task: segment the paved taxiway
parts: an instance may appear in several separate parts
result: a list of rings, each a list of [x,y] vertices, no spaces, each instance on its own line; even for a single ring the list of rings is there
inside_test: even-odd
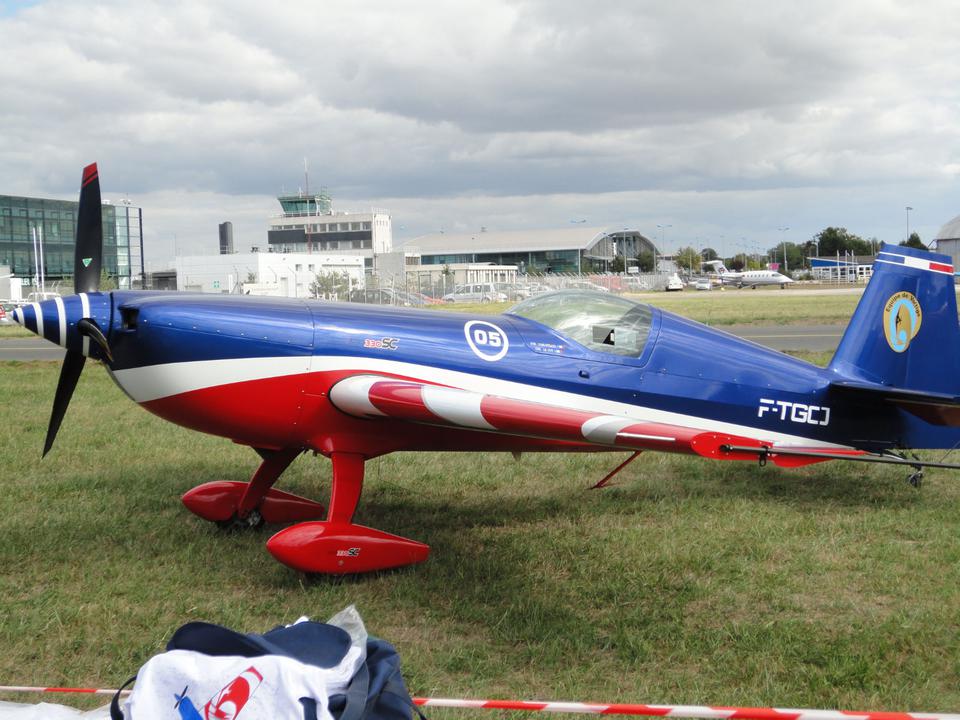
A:
[[[789,325],[767,326],[731,325],[729,326],[717,326],[717,329],[723,330],[737,336],[777,350],[803,350],[819,352],[835,350],[846,328],[846,325]]]

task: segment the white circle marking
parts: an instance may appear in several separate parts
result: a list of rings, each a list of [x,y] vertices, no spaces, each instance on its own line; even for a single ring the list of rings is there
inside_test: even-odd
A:
[[[467,322],[464,326],[464,335],[469,346],[478,357],[486,361],[493,362],[502,359],[507,353],[509,346],[509,341],[505,332],[495,324],[486,321],[475,320]]]

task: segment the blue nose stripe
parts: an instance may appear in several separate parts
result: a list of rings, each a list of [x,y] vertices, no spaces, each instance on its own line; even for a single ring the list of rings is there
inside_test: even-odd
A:
[[[13,317],[15,322],[22,326],[24,323],[22,312],[20,308],[15,308],[13,312]]]
[[[40,311],[39,303],[33,303],[23,307],[24,315],[24,327],[42,337],[43,337],[43,320]]]
[[[39,334],[46,339],[52,342],[57,342],[57,318],[55,305],[52,300],[46,300],[38,304],[38,316]]]

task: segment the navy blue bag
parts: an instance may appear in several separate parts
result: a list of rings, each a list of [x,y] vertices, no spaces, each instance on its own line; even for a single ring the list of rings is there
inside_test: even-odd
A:
[[[332,625],[307,621],[288,626],[280,626],[263,634],[243,634],[219,625],[202,622],[187,623],[174,633],[167,645],[167,650],[189,650],[213,656],[232,656],[255,657],[265,655],[280,655],[323,668],[334,668],[344,657],[351,647],[351,637],[345,630]],[[413,711],[423,720],[424,716],[413,703],[401,674],[399,654],[389,642],[368,636],[366,647],[366,661],[354,675],[345,693],[332,695],[328,699],[328,708],[336,720],[411,720]],[[304,720],[317,720],[316,701],[303,697]],[[118,693],[111,706],[111,717],[115,720],[122,720]]]

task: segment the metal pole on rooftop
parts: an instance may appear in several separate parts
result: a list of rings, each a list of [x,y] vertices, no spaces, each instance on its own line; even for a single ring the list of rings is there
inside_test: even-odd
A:
[[[41,289],[41,293],[45,293],[45,269],[43,245],[43,227],[42,224],[37,228],[38,234],[39,258],[39,268]]]
[[[34,225],[31,229],[31,233],[33,245],[34,263],[35,274],[34,275],[34,283],[35,291],[39,291],[39,263],[37,243],[37,237],[36,226]]]
[[[910,211],[914,209],[909,206],[905,206],[906,216],[906,235],[905,240],[909,242],[910,234],[910,215],[909,217]]]
[[[144,244],[143,237],[142,209],[138,208],[138,216],[139,238],[140,249],[141,279],[141,289],[146,289],[145,286],[146,281],[145,274]]]

